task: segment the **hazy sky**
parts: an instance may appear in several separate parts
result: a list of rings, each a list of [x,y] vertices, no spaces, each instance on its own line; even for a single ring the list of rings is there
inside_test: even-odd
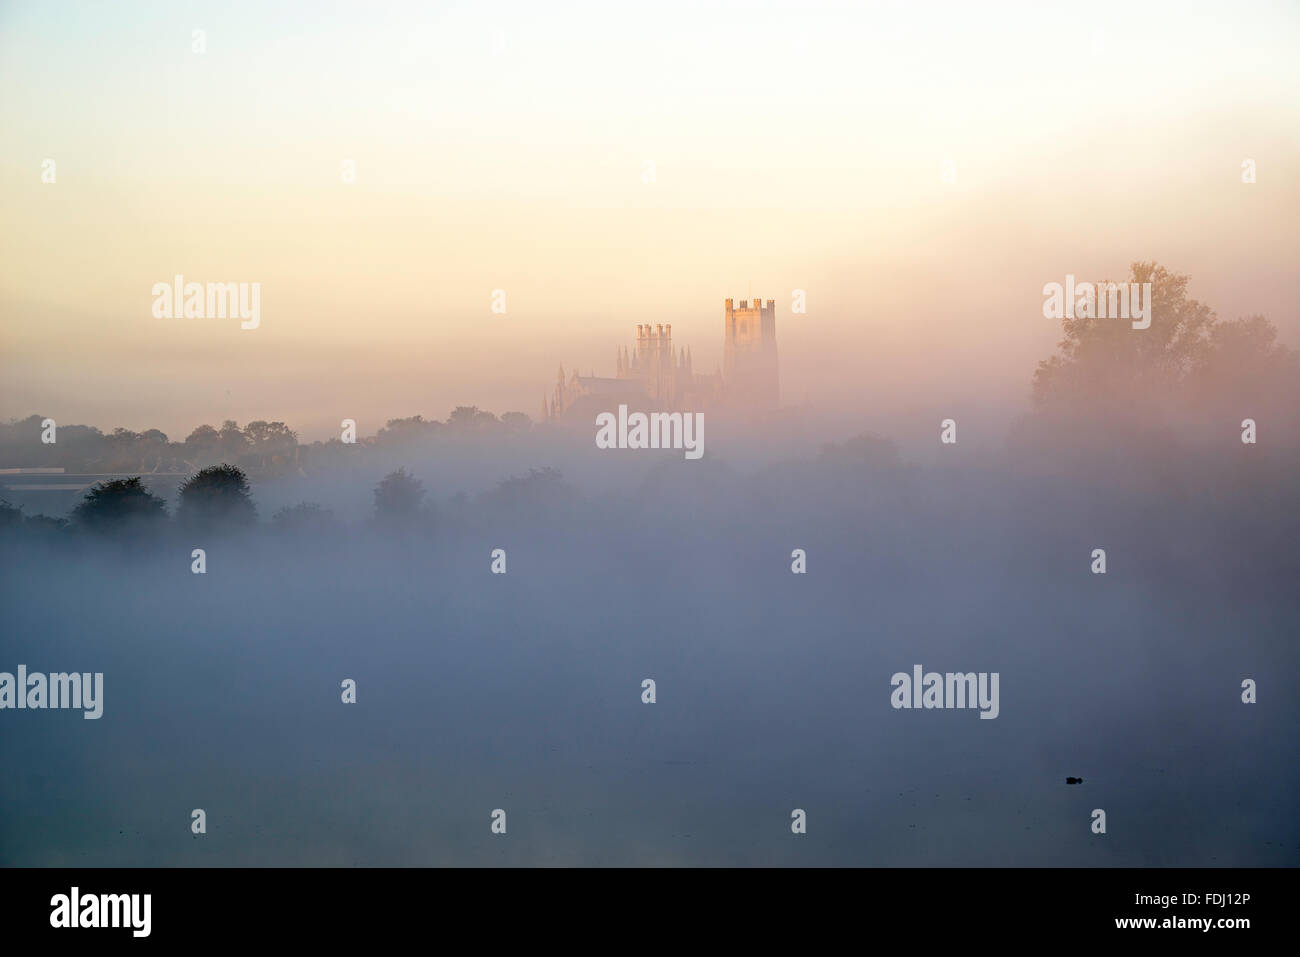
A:
[[[721,360],[723,299],[775,298],[785,400],[863,407],[958,401],[1013,411],[1025,403],[1034,362],[1050,353],[1060,331],[1040,313],[1044,282],[1123,276],[1131,260],[1151,258],[1193,277],[1191,292],[1229,318],[1263,311],[1300,347],[1294,296],[1300,250],[1300,7],[1290,3],[866,4],[657,3],[283,4],[278,3],[0,3],[0,315],[0,416],[50,415],[62,422],[163,429],[178,439],[203,420],[281,418],[316,439],[350,416],[368,433],[390,416],[444,416],[457,403],[535,415],[560,363],[607,375],[638,322],[668,322],[705,371]],[[230,319],[155,319],[151,286],[180,272],[188,280],[262,283],[261,328],[246,332]],[[793,289],[807,290],[808,314],[790,314]],[[506,290],[507,314],[490,312],[492,290]],[[1255,160],[1258,182],[1241,183],[1241,162]],[[342,160],[356,161],[356,184],[341,183]],[[56,161],[56,183],[41,183],[43,160]],[[206,31],[206,53],[192,51],[194,29]]]

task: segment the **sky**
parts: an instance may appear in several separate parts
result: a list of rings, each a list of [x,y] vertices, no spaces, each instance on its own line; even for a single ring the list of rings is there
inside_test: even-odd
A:
[[[1294,4],[532,3],[126,3],[0,3],[0,415],[164,431],[178,440],[203,421],[283,419],[308,439],[329,437],[348,416],[367,434],[393,416],[443,417],[457,404],[536,415],[560,365],[608,375],[640,322],[669,323],[702,372],[721,362],[724,299],[775,299],[784,402],[851,411],[958,405],[1009,419],[1027,406],[1030,374],[1060,336],[1041,310],[1044,283],[1125,276],[1132,261],[1150,258],[1192,277],[1190,292],[1228,318],[1263,312],[1300,348],[1294,293],[1300,256],[1300,8]],[[154,317],[152,286],[179,273],[189,281],[261,283],[262,323]],[[791,313],[795,289],[806,292],[807,313]],[[1244,160],[1254,160],[1257,182],[1242,183]],[[355,183],[342,182],[343,161],[355,162]],[[506,312],[491,311],[496,289],[505,291]]]

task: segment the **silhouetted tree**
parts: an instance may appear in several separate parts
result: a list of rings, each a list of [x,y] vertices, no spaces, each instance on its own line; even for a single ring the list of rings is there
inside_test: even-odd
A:
[[[182,525],[212,528],[232,528],[250,525],[256,521],[256,512],[245,473],[238,467],[226,464],[203,468],[183,483],[180,489],[177,516]]]
[[[218,448],[222,462],[236,462],[246,453],[249,442],[235,420],[225,420],[218,434]]]
[[[0,499],[0,538],[7,540],[16,539],[30,541],[49,538],[62,533],[68,524],[67,520],[39,514],[34,516],[24,516],[21,506],[14,506],[6,500]]]
[[[66,519],[53,517],[41,514],[24,517],[23,530],[26,535],[37,538],[44,536],[51,536],[61,533],[69,524]]]
[[[194,470],[201,467],[221,457],[219,453],[221,438],[217,429],[207,424],[198,426],[185,440],[182,447],[182,454],[187,465]]]
[[[425,493],[423,482],[408,473],[402,467],[384,477],[374,490],[375,518],[379,523],[392,526],[410,523],[420,515],[420,506]]]
[[[480,495],[480,504],[489,510],[513,513],[524,513],[537,514],[554,508],[571,504],[579,499],[577,491],[564,480],[561,472],[553,468],[531,468],[525,476],[513,476],[499,482],[495,488]]]
[[[143,471],[148,465],[148,471],[157,472],[162,468],[164,463],[173,457],[173,446],[166,434],[157,429],[149,429],[139,435],[134,451],[140,458],[139,468]]]
[[[1217,322],[1210,332],[1208,348],[1188,377],[1193,401],[1200,406],[1220,407],[1227,406],[1242,415],[1263,416],[1266,409],[1277,409],[1293,417],[1300,403],[1300,358],[1295,351],[1278,342],[1276,327],[1260,314],[1234,320]]]
[[[14,506],[6,500],[0,499],[0,532],[17,528],[23,524],[23,517],[21,507]]]
[[[447,420],[447,426],[460,430],[470,430],[480,410],[475,406],[458,406],[452,411]]]
[[[244,459],[264,472],[284,469],[296,465],[297,434],[282,422],[268,422],[259,420],[249,423],[244,430],[244,435],[248,443],[248,449]]]
[[[126,471],[157,472],[171,456],[171,446],[166,435],[157,429],[151,429],[140,434],[124,428],[117,428],[104,439],[105,453],[98,467],[108,471]]]
[[[1039,364],[1031,384],[1035,411],[1015,422],[1008,436],[1009,447],[1032,457],[1037,468],[1060,472],[1084,467],[1113,476],[1119,463],[1141,461],[1141,481],[1161,482],[1172,479],[1184,466],[1178,464],[1205,442],[1216,444],[1233,438],[1239,422],[1252,417],[1276,437],[1291,434],[1300,422],[1300,365],[1295,352],[1277,342],[1277,329],[1262,315],[1222,322],[1209,307],[1187,296],[1188,277],[1148,262],[1133,263],[1128,283],[1151,283],[1151,326],[1137,330],[1124,318],[1063,318],[1064,336],[1055,355]]]
[[[1141,403],[1149,415],[1152,405],[1175,405],[1179,399],[1179,389],[1188,373],[1205,357],[1216,316],[1209,307],[1187,296],[1188,276],[1172,273],[1152,262],[1137,262],[1132,265],[1129,283],[1151,283],[1151,327],[1136,331],[1127,320],[1112,318],[1065,318],[1058,354],[1040,362],[1034,376],[1032,394],[1037,409],[1095,413],[1128,412]]]
[[[27,467],[63,467],[71,471],[104,471],[109,452],[106,436],[97,429],[89,426],[60,423],[57,427],[57,443],[45,444],[39,440],[45,415],[33,415],[21,420],[12,420],[0,426],[0,452],[9,464]]]
[[[475,406],[459,406],[454,409],[447,420],[447,426],[450,430],[460,433],[489,433],[499,430],[502,422],[492,413],[480,410]]]
[[[166,516],[166,506],[162,499],[155,496],[143,485],[140,476],[97,483],[91,487],[73,512],[73,521],[79,526],[101,533],[120,533],[126,530],[157,528]]]
[[[386,426],[380,429],[375,438],[377,444],[388,446],[398,446],[437,434],[443,427],[443,423],[436,421],[426,421],[419,415],[410,417],[388,420]]]

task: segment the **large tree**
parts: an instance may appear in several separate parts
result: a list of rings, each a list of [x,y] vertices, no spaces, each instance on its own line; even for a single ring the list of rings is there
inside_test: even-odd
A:
[[[248,443],[247,460],[262,471],[286,467],[296,460],[297,434],[282,422],[270,422],[259,420],[250,423],[244,428],[243,433]]]
[[[374,490],[375,519],[379,524],[391,527],[409,525],[419,518],[421,503],[425,494],[423,482],[406,472],[404,466],[384,477]]]
[[[1134,329],[1129,321],[1113,318],[1063,318],[1063,334],[1058,354],[1039,363],[1033,379],[1033,400],[1039,410],[1104,413],[1132,408],[1136,404],[1165,406],[1180,401],[1179,388],[1191,370],[1204,361],[1216,315],[1209,307],[1187,296],[1188,276],[1174,273],[1152,262],[1133,263],[1128,283],[1150,283],[1150,328]]]
[[[1133,264],[1128,282],[1151,284],[1150,327],[1134,329],[1131,320],[1111,318],[1065,318],[1058,353],[1038,364],[1032,386],[1035,414],[1023,418],[1012,432],[1012,443],[1020,447],[1049,449],[1059,465],[1075,459],[1063,451],[1073,449],[1091,467],[1104,470],[1137,453],[1151,453],[1151,462],[1173,462],[1170,456],[1188,443],[1221,443],[1234,438],[1241,423],[1252,418],[1281,450],[1300,427],[1300,363],[1295,352],[1277,341],[1277,329],[1264,317],[1255,315],[1235,320],[1220,320],[1211,308],[1187,295],[1188,277],[1146,261]]]
[[[183,443],[182,452],[186,464],[195,469],[221,458],[219,453],[221,440],[220,433],[214,427],[204,424],[195,428]]]
[[[1278,330],[1263,315],[1254,315],[1231,321],[1220,321],[1211,329],[1208,350],[1187,377],[1194,404],[1203,407],[1235,409],[1243,415],[1261,416],[1279,411],[1286,418],[1293,419],[1300,410],[1300,358],[1295,351],[1278,342]]]
[[[155,496],[143,485],[140,476],[97,483],[91,487],[73,512],[73,520],[77,525],[96,532],[113,534],[129,530],[144,530],[157,528],[166,516],[166,508],[163,500]]]
[[[202,469],[185,481],[179,490],[178,520],[187,526],[218,530],[252,525],[256,520],[256,512],[245,473],[237,466],[223,464]]]
[[[436,421],[426,421],[420,414],[412,417],[391,419],[377,433],[375,439],[377,444],[389,446],[397,446],[410,442],[418,441],[426,437],[436,435],[443,427],[443,423]]]

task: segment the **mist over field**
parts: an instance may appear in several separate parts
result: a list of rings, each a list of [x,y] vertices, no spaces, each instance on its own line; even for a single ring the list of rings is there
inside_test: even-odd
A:
[[[0,592],[5,670],[104,672],[104,717],[89,722],[75,711],[7,711],[0,743],[0,861],[6,864],[371,864],[1294,865],[1300,862],[1295,741],[1298,656],[1296,457],[1224,435],[1218,447],[1106,457],[1104,447],[1000,448],[992,459],[917,466],[879,435],[807,448],[723,431],[700,462],[672,450],[596,451],[586,428],[534,430],[516,437],[433,438],[359,453],[351,469],[312,480],[292,475],[251,481],[260,520],[239,530],[191,531],[178,518],[136,536],[7,529]],[[891,675],[924,670],[1001,673],[999,712],[891,708]],[[371,490],[398,461],[428,489],[398,526],[381,522]],[[330,510],[270,522],[275,504],[307,499]],[[508,840],[490,833],[490,812],[507,810]],[[1107,835],[1089,833],[1092,808],[1107,810]],[[206,809],[208,834],[190,834],[191,809]],[[807,835],[789,833],[793,808],[808,811]],[[1241,703],[1242,679],[1258,680],[1259,704]],[[1089,572],[1093,548],[1107,549],[1107,574]],[[206,575],[191,574],[191,548],[206,549]],[[806,550],[807,574],[791,574],[793,549]],[[343,679],[356,680],[356,704],[340,703]],[[641,703],[642,679],[655,679],[657,702]],[[496,548],[506,550],[507,573],[490,572]]]

